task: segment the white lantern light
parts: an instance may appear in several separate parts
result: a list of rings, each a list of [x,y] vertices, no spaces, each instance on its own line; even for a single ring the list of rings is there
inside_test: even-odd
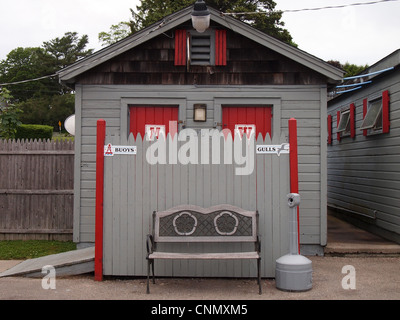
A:
[[[210,12],[209,12],[205,3],[203,0],[199,0],[194,4],[194,9],[192,13],[192,23],[197,32],[201,33],[205,32],[205,30],[209,28],[210,24]]]

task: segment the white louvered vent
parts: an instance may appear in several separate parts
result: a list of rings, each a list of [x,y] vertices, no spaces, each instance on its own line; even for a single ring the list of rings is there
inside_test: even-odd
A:
[[[211,35],[191,35],[190,58],[190,65],[212,65],[212,54]]]

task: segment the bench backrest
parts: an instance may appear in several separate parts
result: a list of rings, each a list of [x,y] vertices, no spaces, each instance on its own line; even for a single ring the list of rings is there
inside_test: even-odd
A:
[[[247,211],[237,207],[229,205],[220,205],[205,209],[197,206],[189,205],[184,205],[160,212],[154,212],[153,217],[153,233],[155,242],[256,242],[258,234],[258,213],[255,211]]]

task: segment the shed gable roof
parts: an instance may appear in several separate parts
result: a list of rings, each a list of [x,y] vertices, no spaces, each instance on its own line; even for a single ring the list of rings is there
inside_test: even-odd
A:
[[[190,20],[193,7],[192,6],[166,17],[161,21],[138,32],[83,59],[66,68],[62,69],[58,73],[61,82],[66,83],[74,83],[76,77],[101,64],[149,40]],[[260,44],[276,52],[321,74],[327,78],[329,82],[335,82],[341,80],[343,76],[343,71],[332,66],[322,60],[299,49],[282,42],[236,19],[226,16],[221,16],[217,10],[209,8],[211,15],[211,20]]]

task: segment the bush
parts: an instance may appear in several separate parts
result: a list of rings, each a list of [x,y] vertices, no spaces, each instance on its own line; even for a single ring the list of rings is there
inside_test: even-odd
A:
[[[16,135],[15,138],[18,139],[52,139],[53,129],[53,127],[44,125],[29,125],[21,124],[17,129]]]

